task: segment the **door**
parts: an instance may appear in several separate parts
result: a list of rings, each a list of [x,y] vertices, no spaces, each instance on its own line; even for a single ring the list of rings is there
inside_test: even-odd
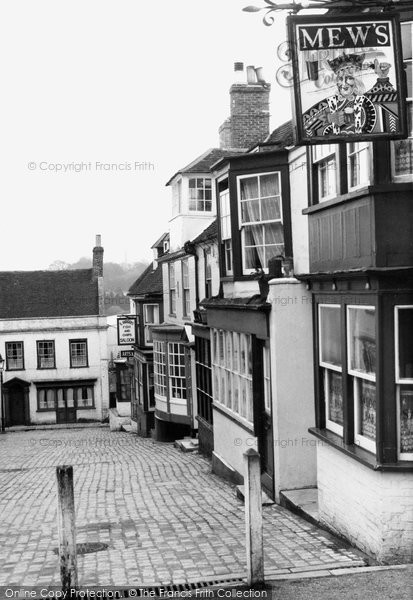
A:
[[[14,387],[9,389],[8,396],[8,402],[9,426],[25,425],[25,392],[23,387]]]
[[[271,370],[269,341],[262,346],[262,368],[263,390],[263,404],[261,407],[262,412],[261,423],[261,431],[259,436],[260,446],[259,450],[261,455],[262,486],[268,495],[273,499],[274,493],[274,463],[273,440],[272,412],[271,389]]]
[[[74,388],[60,388],[56,390],[57,395],[56,416],[56,423],[72,423],[76,422],[76,413],[74,393]]]

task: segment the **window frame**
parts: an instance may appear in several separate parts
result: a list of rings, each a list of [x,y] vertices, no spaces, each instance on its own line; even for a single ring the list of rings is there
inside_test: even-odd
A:
[[[169,314],[172,316],[176,316],[176,305],[177,287],[176,282],[175,263],[171,261],[168,264],[168,279],[169,301]],[[173,287],[172,285],[173,282]]]
[[[199,176],[195,177],[188,177],[188,211],[192,213],[209,214],[213,213],[213,191],[212,193],[213,185],[212,178],[207,176]],[[202,191],[203,198],[190,198],[191,194],[190,190],[195,190],[195,195],[198,196],[198,191]],[[206,193],[208,189],[210,192],[210,199],[206,198]],[[198,187],[198,181],[202,179],[202,187]],[[190,181],[195,181],[195,186],[191,188]],[[196,208],[191,208],[191,203],[195,203]],[[209,180],[210,185],[209,187],[204,183]],[[202,203],[203,208],[199,209],[198,204]],[[211,208],[207,209],[206,206],[208,202]]]
[[[240,234],[241,254],[241,271],[243,275],[250,275],[255,267],[246,267],[245,228],[248,227],[261,226],[262,228],[266,225],[275,224],[280,224],[283,232],[283,244],[265,244],[263,232],[263,243],[261,247],[265,249],[271,246],[283,246],[280,250],[279,254],[285,254],[286,238],[286,234],[284,222],[283,191],[282,169],[269,171],[249,173],[236,176],[237,193],[238,226]],[[277,178],[279,187],[278,192],[275,196],[279,198],[279,207],[280,217],[276,219],[261,220],[262,210],[262,200],[272,196],[261,196],[260,179],[262,177],[270,176],[274,174]],[[241,200],[241,181],[244,179],[251,179],[256,177],[258,186],[258,198],[260,214],[260,221],[242,221],[242,204],[250,200]],[[268,274],[268,261],[267,265],[261,266],[262,270]],[[257,248],[260,246],[248,246],[248,248]]]
[[[87,338],[81,338],[77,339],[69,339],[69,352],[70,368],[88,368],[89,366],[88,342]],[[81,343],[85,344],[85,363],[87,364],[81,365],[74,365],[73,363],[72,348],[72,344],[76,344],[77,343]]]
[[[24,345],[24,341],[6,341],[5,344],[6,369],[6,371],[16,371],[25,370],[25,362]],[[10,344],[20,344],[21,346],[21,353],[22,367],[12,368],[9,365],[8,346],[8,345],[12,345]],[[17,359],[12,359],[15,360]]]
[[[401,452],[400,448],[401,436],[401,421],[400,417],[401,405],[401,392],[403,386],[409,387],[413,387],[413,378],[404,378],[400,377],[400,346],[399,323],[399,316],[400,310],[409,310],[413,311],[413,305],[404,305],[396,304],[394,307],[394,321],[395,333],[394,337],[395,343],[395,380],[396,390],[397,438],[397,456],[399,461],[413,461],[413,452]]]
[[[409,181],[413,181],[413,96],[407,96],[406,101],[407,111],[410,110],[411,120],[411,130],[407,138],[403,140],[394,140],[391,144],[391,173],[393,181],[398,182]],[[396,145],[404,142],[410,142],[411,163],[412,171],[409,173],[396,174]],[[411,20],[400,22],[401,29],[406,26],[410,28],[410,33],[413,37],[413,19]],[[403,66],[406,72],[406,78],[407,76],[407,66],[408,64],[412,65],[413,70],[413,55],[411,58],[403,59]],[[408,83],[406,91],[408,94]],[[402,54],[403,57],[403,48],[401,48]]]
[[[252,336],[245,333],[212,328],[211,345],[212,367],[212,387],[214,400],[213,404],[250,429],[254,427],[253,385],[252,352]],[[231,339],[231,350],[229,356],[227,342],[228,335]],[[245,410],[243,410],[243,394],[245,390]],[[238,397],[234,394],[238,390]]]
[[[210,247],[204,249],[204,275],[205,297],[209,299],[212,295],[212,248]]]
[[[220,232],[223,251],[223,264],[225,275],[229,276],[233,276],[233,262],[232,241],[231,218],[230,195],[228,185],[227,187],[219,191],[219,204],[220,226]]]
[[[184,318],[189,318],[191,314],[191,307],[190,288],[189,267],[189,263],[188,259],[181,260],[181,270],[182,292],[182,313]]]
[[[371,180],[370,157],[372,145],[368,142],[355,141],[346,143],[347,174],[348,189],[349,193],[370,185]],[[365,160],[366,178],[363,180],[360,176],[360,180],[355,185],[351,185],[352,176],[351,167],[351,161],[355,156],[359,161],[360,174],[361,174],[362,160]],[[350,152],[350,146],[353,145],[362,146]]]
[[[374,383],[375,388],[376,414],[376,433],[377,431],[377,364],[375,374],[365,373],[351,369],[351,359],[352,355],[350,351],[350,310],[370,310],[374,311],[375,323],[375,333],[376,355],[377,357],[377,311],[376,306],[364,304],[354,305],[346,305],[346,337],[347,359],[347,374],[352,377],[352,382],[354,405],[354,437],[355,443],[371,453],[376,454],[377,442],[377,432],[374,440],[373,440],[359,433],[361,422],[361,412],[360,408],[361,394],[361,389],[364,380],[369,384]]]
[[[339,144],[327,144],[325,145],[316,145],[311,147],[310,150],[311,160],[314,177],[313,181],[316,183],[316,188],[317,204],[328,201],[338,196],[340,192],[340,163]],[[334,191],[324,196],[321,195],[321,175],[320,166],[324,163],[331,162],[332,157],[334,159],[335,165],[334,169],[326,169],[327,173],[330,170],[334,172]],[[317,152],[322,152],[322,155],[317,157]],[[331,149],[330,152],[326,152],[327,148]]]
[[[338,309],[339,313],[340,327],[340,333],[341,335],[341,317],[342,309],[341,304],[323,303],[318,303],[318,342],[319,358],[318,356],[319,367],[322,371],[323,389],[324,393],[325,417],[326,428],[341,437],[344,437],[344,397],[343,400],[343,426],[329,419],[329,391],[328,380],[330,371],[341,374],[341,382],[343,378],[343,358],[341,355],[341,365],[340,367],[322,360],[323,355],[322,340],[322,320],[321,316],[322,312],[322,308],[329,308]],[[340,335],[340,347],[341,347],[342,341]]]
[[[54,339],[52,340],[45,339],[41,340],[36,340],[37,368],[39,370],[45,370],[56,369],[56,354],[55,341]],[[44,343],[48,343],[52,344],[53,350],[53,366],[41,366],[41,357],[39,353],[39,345]]]
[[[160,311],[158,303],[144,303],[142,307],[143,324],[144,332],[144,345],[153,347],[153,340],[150,340],[149,337],[150,326],[159,324],[160,320]],[[147,319],[147,307],[150,306],[156,307],[154,314],[156,313],[156,320],[152,322]]]

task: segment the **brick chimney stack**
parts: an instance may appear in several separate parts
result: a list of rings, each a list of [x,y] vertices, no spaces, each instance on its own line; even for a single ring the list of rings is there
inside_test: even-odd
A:
[[[97,234],[96,237],[96,244],[93,250],[93,274],[95,278],[103,277],[103,258],[104,250],[101,244],[101,235]]]
[[[98,304],[99,316],[103,316],[105,313],[105,303],[103,281],[103,258],[104,250],[101,244],[101,235],[97,234],[96,237],[96,241],[95,246],[93,249],[93,259],[92,264],[93,274],[93,278],[97,283]]]
[[[220,147],[228,149],[246,149],[259,142],[263,141],[269,134],[269,124],[270,116],[269,107],[270,85],[263,80],[262,69],[251,66],[246,67],[246,76],[244,72],[244,64],[237,61],[234,65],[235,80],[230,89],[230,117],[226,119],[219,129],[220,141]]]

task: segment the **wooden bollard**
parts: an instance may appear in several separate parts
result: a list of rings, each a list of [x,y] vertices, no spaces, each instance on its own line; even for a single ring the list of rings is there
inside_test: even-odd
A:
[[[56,468],[58,492],[58,523],[59,545],[59,558],[62,589],[67,590],[71,588],[77,588],[78,584],[77,565],[75,512],[74,499],[73,472],[73,467],[64,465]]]
[[[247,581],[248,585],[259,585],[264,583],[264,567],[263,544],[262,515],[262,502],[261,479],[260,456],[256,450],[250,448],[244,454],[245,473],[244,488],[246,529]]]

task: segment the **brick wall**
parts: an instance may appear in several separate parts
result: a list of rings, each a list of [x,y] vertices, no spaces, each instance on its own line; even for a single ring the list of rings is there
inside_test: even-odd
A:
[[[230,89],[230,116],[221,126],[219,130],[220,136],[220,146],[223,148],[246,149],[259,142],[262,142],[269,135],[269,100],[270,90],[269,86],[264,88],[261,84],[233,84]]]
[[[343,535],[359,548],[380,561],[387,562],[407,562],[413,560],[413,477],[411,473],[373,471],[331,447],[326,445],[318,445],[317,451],[320,518],[329,527]]]

